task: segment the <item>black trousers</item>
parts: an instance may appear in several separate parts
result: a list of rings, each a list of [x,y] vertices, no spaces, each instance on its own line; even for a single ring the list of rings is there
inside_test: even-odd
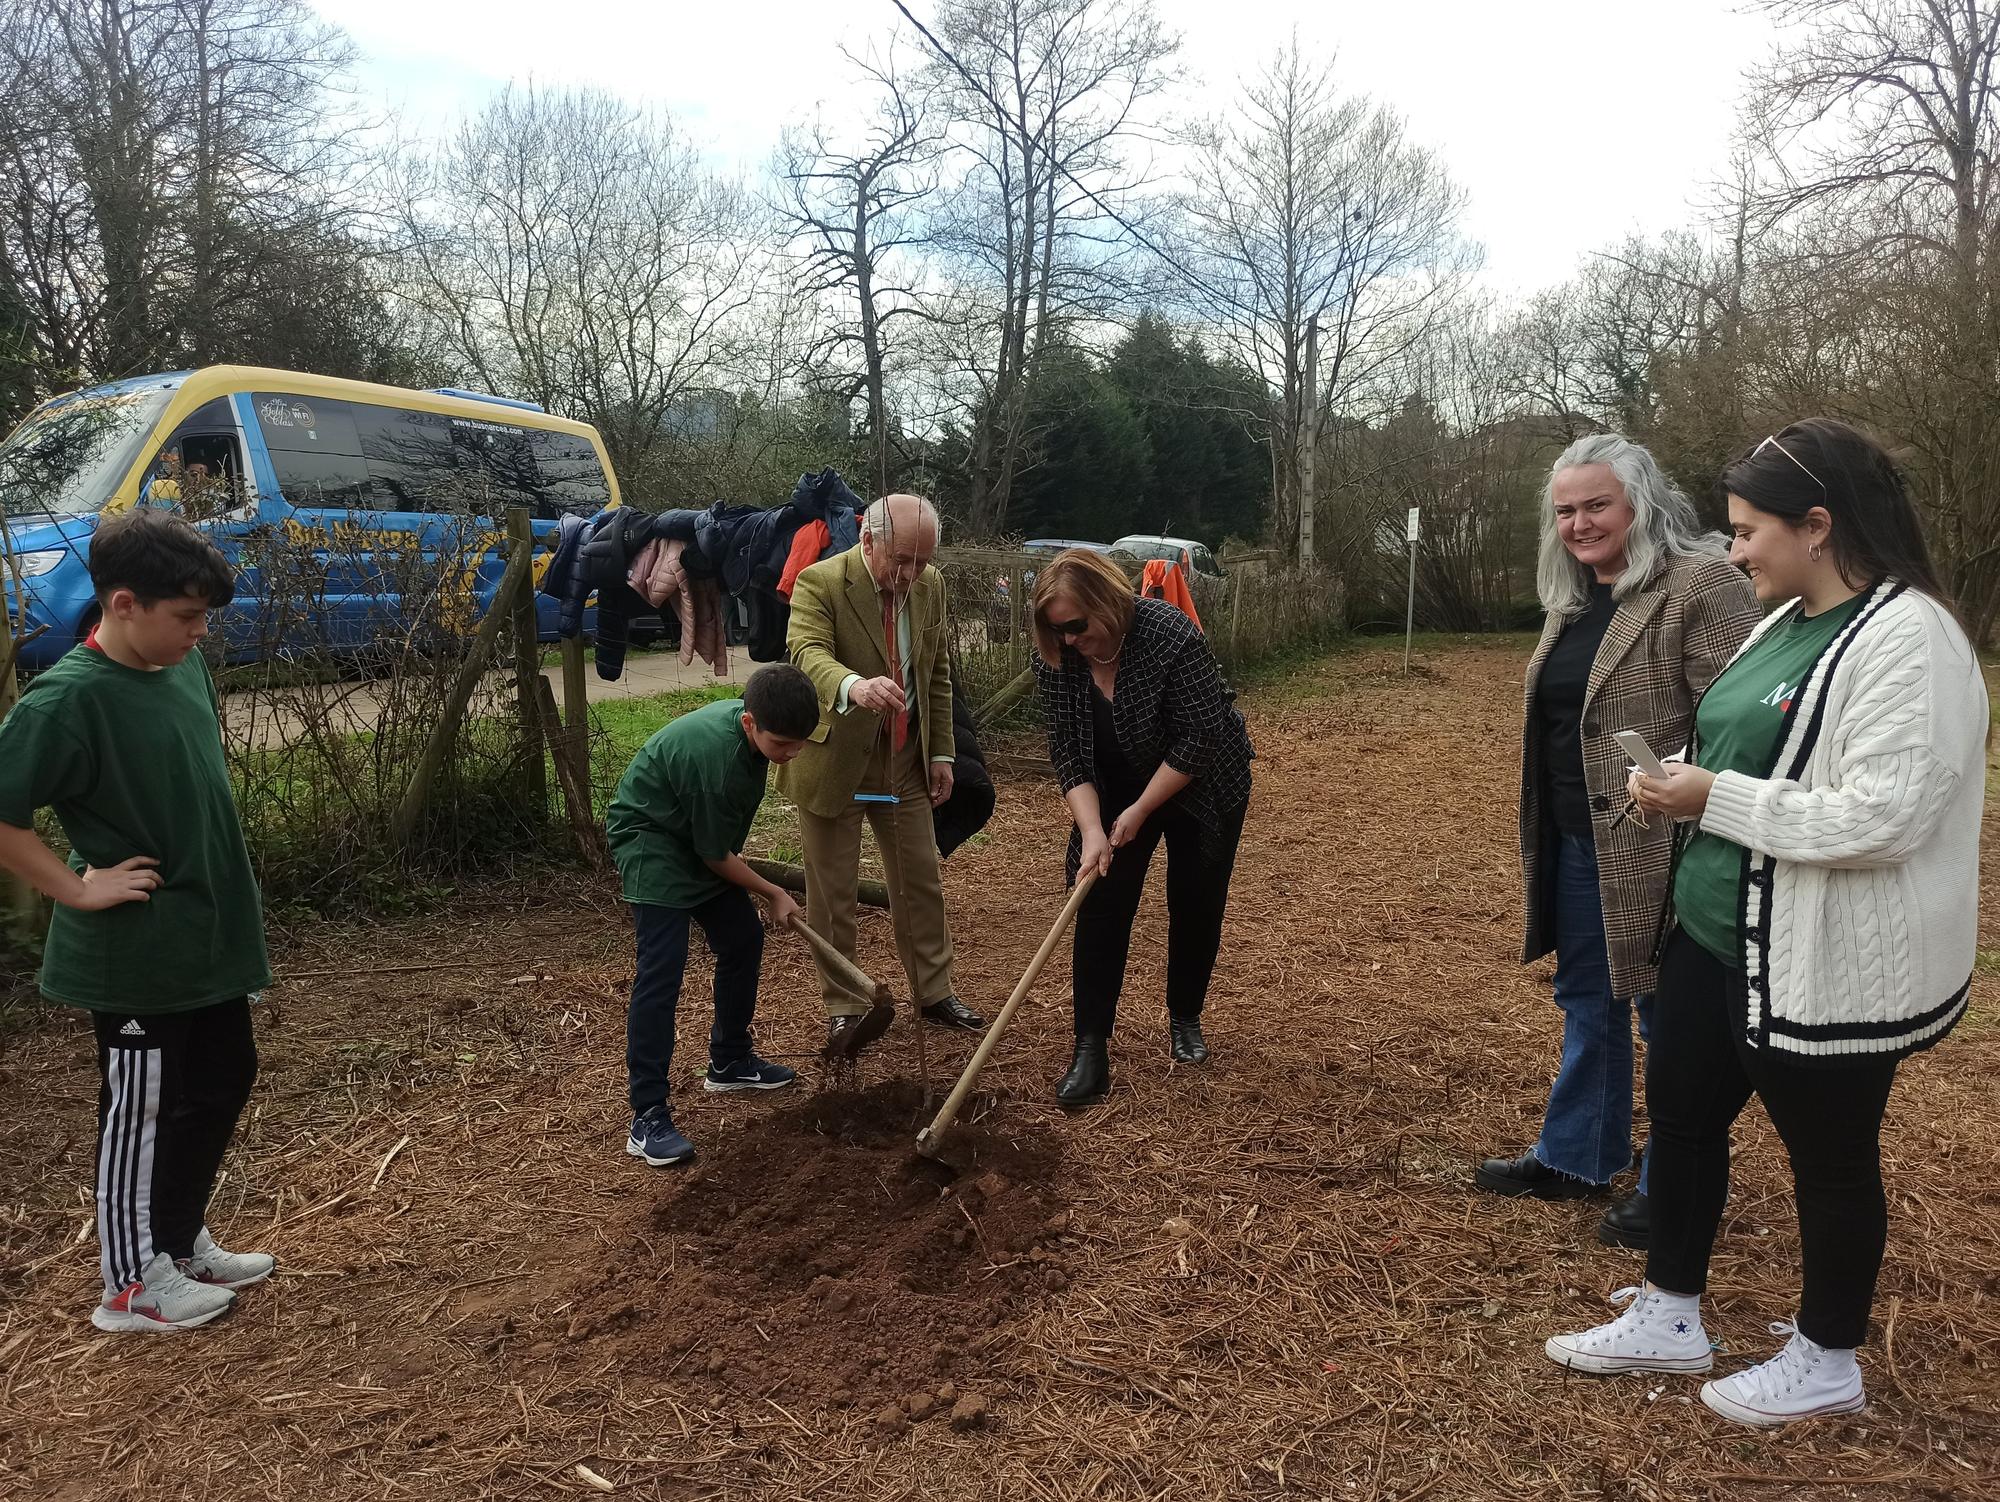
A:
[[[1116,852],[1108,875],[1100,878],[1078,910],[1073,939],[1073,1009],[1077,1036],[1111,1036],[1128,961],[1132,929],[1155,850],[1164,838],[1168,854],[1166,889],[1168,907],[1167,1006],[1172,1018],[1189,1019],[1200,1017],[1218,953],[1235,855],[1247,805],[1230,815],[1214,853],[1203,854],[1201,825],[1190,815],[1170,805],[1149,819],[1133,842]],[[1106,831],[1130,801],[1105,798],[1101,805]]]
[[[1803,1257],[1803,1294],[1795,1325],[1806,1337],[1831,1348],[1852,1349],[1862,1344],[1886,1241],[1887,1215],[1879,1152],[1880,1130],[1898,1061],[1860,1057],[1851,1062],[1802,1064],[1746,1043],[1746,978],[1676,928],[1662,957],[1647,1063],[1646,1088],[1651,1127],[1648,1167],[1652,1233],[1646,1276],[1658,1287],[1681,1294],[1705,1293],[1710,1255],[1729,1192],[1730,1128],[1754,1091],[1787,1148],[1794,1180]]]
[[[239,998],[188,1011],[162,1014],[92,1012],[100,1074],[96,1201],[102,1280],[108,1295],[138,1282],[147,1264],[161,1252],[180,1260],[192,1255],[223,1158],[256,1077],[257,1061],[248,998]]]
[[[751,1032],[765,936],[762,922],[748,892],[733,886],[692,910],[633,904],[637,949],[635,976],[628,1009],[628,1093],[635,1116],[666,1102],[675,1043],[677,1007],[683,983],[691,924],[699,924],[714,958],[714,1014],[709,1047],[711,1064],[722,1067],[747,1057],[752,1049]]]

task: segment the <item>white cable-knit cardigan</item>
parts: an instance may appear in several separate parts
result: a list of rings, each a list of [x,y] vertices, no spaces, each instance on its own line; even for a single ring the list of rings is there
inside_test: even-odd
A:
[[[1751,1045],[1830,1063],[1842,1056],[1900,1054],[1927,1047],[1952,1027],[1964,1010],[1976,956],[1978,850],[1985,781],[1988,699],[1977,658],[1951,613],[1923,593],[1891,580],[1875,588],[1854,620],[1825,649],[1790,704],[1770,777],[1718,774],[1699,822],[1702,829],[1747,848],[1741,928],[1748,993],[1747,1036]],[[1799,609],[1797,601],[1774,612],[1747,640],[1743,653]]]

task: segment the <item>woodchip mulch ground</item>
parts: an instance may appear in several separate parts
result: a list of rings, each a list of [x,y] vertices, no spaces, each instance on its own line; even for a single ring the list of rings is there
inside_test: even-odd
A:
[[[89,1200],[93,1083],[88,1031],[66,1014],[31,1016],[0,1042],[0,1498],[529,1498],[567,1492],[669,1499],[1132,1498],[1965,1498],[2000,1495],[2000,1049],[1994,973],[1978,976],[1970,1020],[1902,1073],[1885,1138],[1893,1229],[1866,1366],[1871,1412],[1770,1437],[1726,1426],[1697,1403],[1693,1379],[1578,1379],[1545,1361],[1543,1338],[1608,1318],[1607,1295],[1641,1278],[1641,1258],[1594,1242],[1600,1205],[1500,1201],[1470,1189],[1473,1160],[1533,1140],[1559,1034],[1545,967],[1519,966],[1514,811],[1521,649],[1513,643],[1431,651],[1406,682],[1397,652],[1343,656],[1249,697],[1259,776],[1208,1021],[1214,1063],[1177,1071],[1165,1059],[1159,879],[1141,917],[1106,1106],[1069,1119],[1049,1099],[1068,1042],[1066,955],[1053,964],[997,1053],[943,1170],[906,1150],[921,1114],[907,1023],[900,1022],[847,1093],[675,1097],[677,1117],[702,1150],[691,1171],[651,1171],[623,1155],[622,1046],[630,929],[606,885],[571,877],[464,892],[440,913],[395,923],[314,926],[279,938],[280,981],[258,1019],[264,1073],[210,1215],[220,1240],[275,1251],[282,1269],[225,1323],[172,1340],[99,1336],[85,1321],[97,1284]],[[1012,777],[988,834],[946,870],[966,998],[997,1009],[1060,906],[1061,809],[1046,779]],[[1798,1248],[1782,1151],[1755,1106],[1746,1115],[1708,1313],[1723,1368],[1767,1355],[1797,1296]],[[817,1045],[816,995],[803,951],[772,941],[758,1031],[765,1053],[803,1057]],[[895,973],[886,921],[864,923],[863,963]],[[932,1033],[928,1063],[941,1085],[970,1047]],[[705,1007],[694,1004],[677,1071],[699,1070]]]

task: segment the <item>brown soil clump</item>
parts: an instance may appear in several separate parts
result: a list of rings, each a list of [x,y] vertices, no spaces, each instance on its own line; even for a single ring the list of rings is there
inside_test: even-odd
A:
[[[914,1153],[922,1100],[914,1082],[893,1081],[867,1089],[825,1093],[751,1119],[705,1148],[686,1175],[667,1179],[658,1202],[630,1218],[572,1306],[570,1340],[597,1343],[690,1381],[799,1406],[880,1411],[886,1428],[949,1411],[959,1398],[949,1379],[975,1380],[1015,1343],[1009,1325],[1067,1281],[1059,1248],[1067,1225],[1056,1144],[1025,1132],[1010,1137],[992,1122],[953,1128],[942,1164]]]

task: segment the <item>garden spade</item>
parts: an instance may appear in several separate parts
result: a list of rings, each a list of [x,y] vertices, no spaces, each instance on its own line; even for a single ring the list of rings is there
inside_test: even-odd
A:
[[[1094,870],[1080,876],[1057,919],[996,1019],[990,1026],[954,1088],[930,1125],[918,1134],[916,1145],[919,1154],[937,1159],[941,1143],[1001,1035],[1040,974],[1098,876]]]

